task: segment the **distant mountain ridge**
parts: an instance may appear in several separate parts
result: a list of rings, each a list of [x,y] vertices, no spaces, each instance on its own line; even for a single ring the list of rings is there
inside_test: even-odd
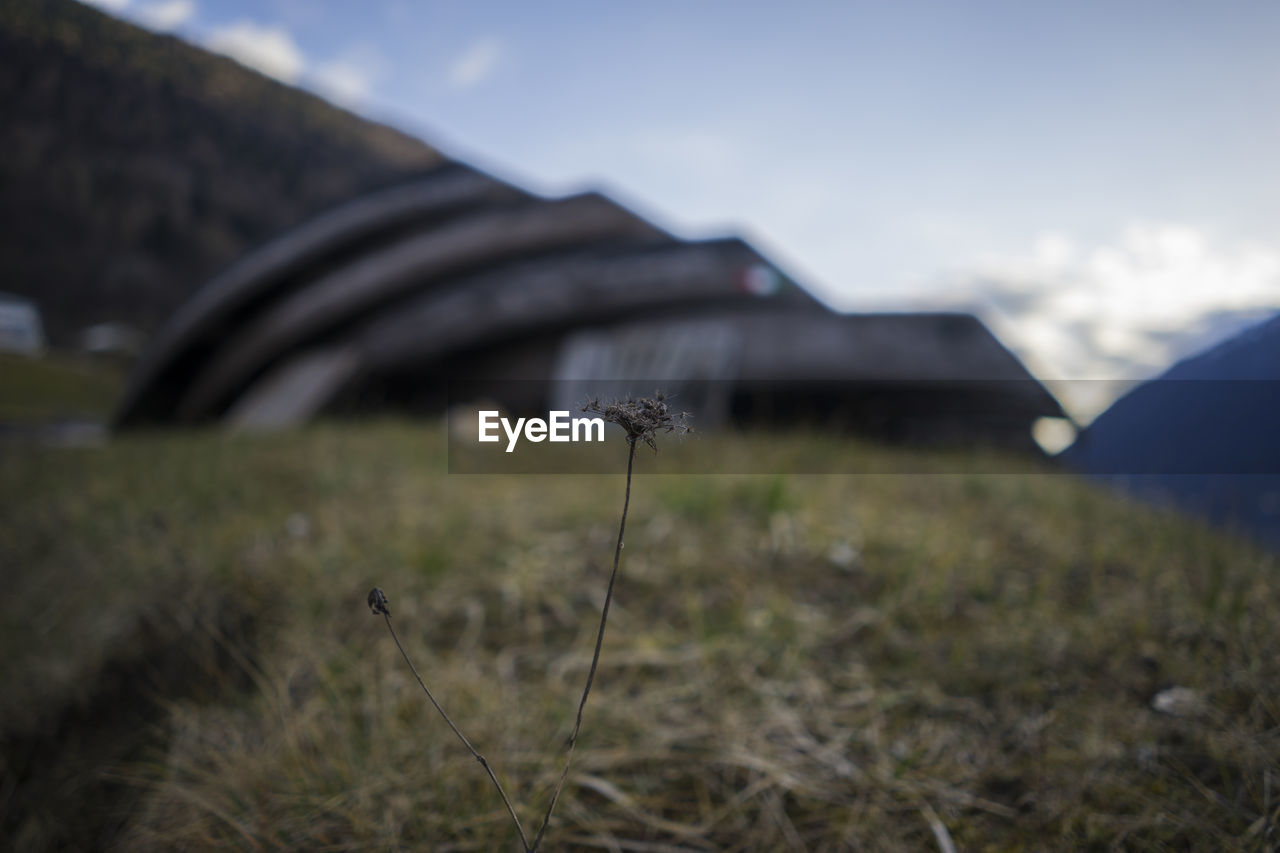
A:
[[[1100,415],[1060,457],[1070,468],[1112,481],[1135,495],[1172,504],[1225,525],[1237,527],[1278,547],[1280,544],[1280,432],[1280,318],[1280,314],[1175,365],[1160,376],[1135,388]]]
[[[1172,380],[1235,380],[1280,381],[1280,313],[1269,319],[1247,328],[1230,338],[1195,355],[1177,362],[1163,374],[1162,378]]]
[[[0,0],[0,194],[0,277],[5,289],[37,300],[54,343],[65,343],[84,324],[121,319],[150,331],[214,273],[260,242],[340,201],[438,167],[448,161],[433,147],[391,128],[373,123],[174,37],[154,34],[70,0]]]

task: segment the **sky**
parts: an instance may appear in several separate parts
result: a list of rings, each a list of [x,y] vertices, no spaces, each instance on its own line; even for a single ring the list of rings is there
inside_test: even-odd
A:
[[[683,237],[741,234],[827,303],[840,310],[973,310],[1043,379],[1137,380],[1280,310],[1280,5],[1272,0],[1165,0],[805,2],[488,3],[457,0],[95,0],[94,5],[146,27],[175,34],[415,135],[498,176],[551,196],[597,187]],[[1084,422],[1106,401],[1081,399],[1067,405]]]

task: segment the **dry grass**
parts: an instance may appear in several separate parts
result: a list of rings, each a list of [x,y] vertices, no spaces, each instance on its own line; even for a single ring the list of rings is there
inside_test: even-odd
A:
[[[960,849],[1268,849],[1280,804],[1280,582],[1275,559],[1174,518],[1141,510],[1070,479],[1036,472],[1007,476],[647,477],[641,455],[609,631],[570,777],[544,850],[918,850],[951,841]],[[96,694],[112,666],[155,659],[157,648],[183,648],[194,676],[149,690],[159,701],[147,741],[126,749],[65,740],[50,765],[116,785],[81,786],[82,797],[105,797],[118,816],[98,827],[123,848],[518,850],[515,829],[487,778],[427,704],[364,596],[375,582],[390,594],[398,633],[436,696],[494,766],[527,826],[536,824],[554,782],[588,666],[616,529],[620,476],[446,476],[439,433],[377,424],[254,440],[203,436],[134,438],[98,450],[7,454],[0,479],[6,510],[0,561],[18,568],[2,611],[7,832],[33,850],[58,842],[75,794],[14,812],[31,786],[68,791],[23,764],[12,745]],[[696,452],[784,459],[820,450],[890,461],[891,452],[833,442],[758,436],[702,442]],[[1188,719],[1153,712],[1150,697],[1169,684],[1195,688],[1207,704]],[[919,455],[913,464],[945,470],[946,459]]]

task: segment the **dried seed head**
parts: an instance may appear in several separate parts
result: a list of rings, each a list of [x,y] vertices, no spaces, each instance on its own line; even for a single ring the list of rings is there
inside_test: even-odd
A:
[[[691,416],[688,412],[675,412],[669,406],[663,393],[657,391],[653,397],[634,398],[629,397],[624,401],[602,402],[596,397],[583,406],[582,411],[601,415],[604,420],[621,426],[627,432],[627,440],[632,444],[642,440],[656,452],[657,448],[655,438],[660,433],[686,434],[692,430],[686,423]]]
[[[384,592],[379,587],[374,587],[368,594],[367,602],[373,615],[382,615],[391,616],[387,598]]]

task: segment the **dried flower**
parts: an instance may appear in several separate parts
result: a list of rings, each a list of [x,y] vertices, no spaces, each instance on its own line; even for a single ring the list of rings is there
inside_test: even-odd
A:
[[[367,602],[373,615],[383,615],[390,616],[388,601],[384,591],[375,586],[368,594]]]
[[[656,436],[660,433],[686,434],[692,430],[687,422],[691,415],[686,412],[674,412],[669,406],[663,393],[657,392],[654,397],[633,398],[629,396],[626,400],[603,403],[596,397],[583,406],[582,411],[601,415],[604,420],[621,426],[626,432],[628,442],[633,445],[638,441],[643,441],[654,450],[657,451]]]

